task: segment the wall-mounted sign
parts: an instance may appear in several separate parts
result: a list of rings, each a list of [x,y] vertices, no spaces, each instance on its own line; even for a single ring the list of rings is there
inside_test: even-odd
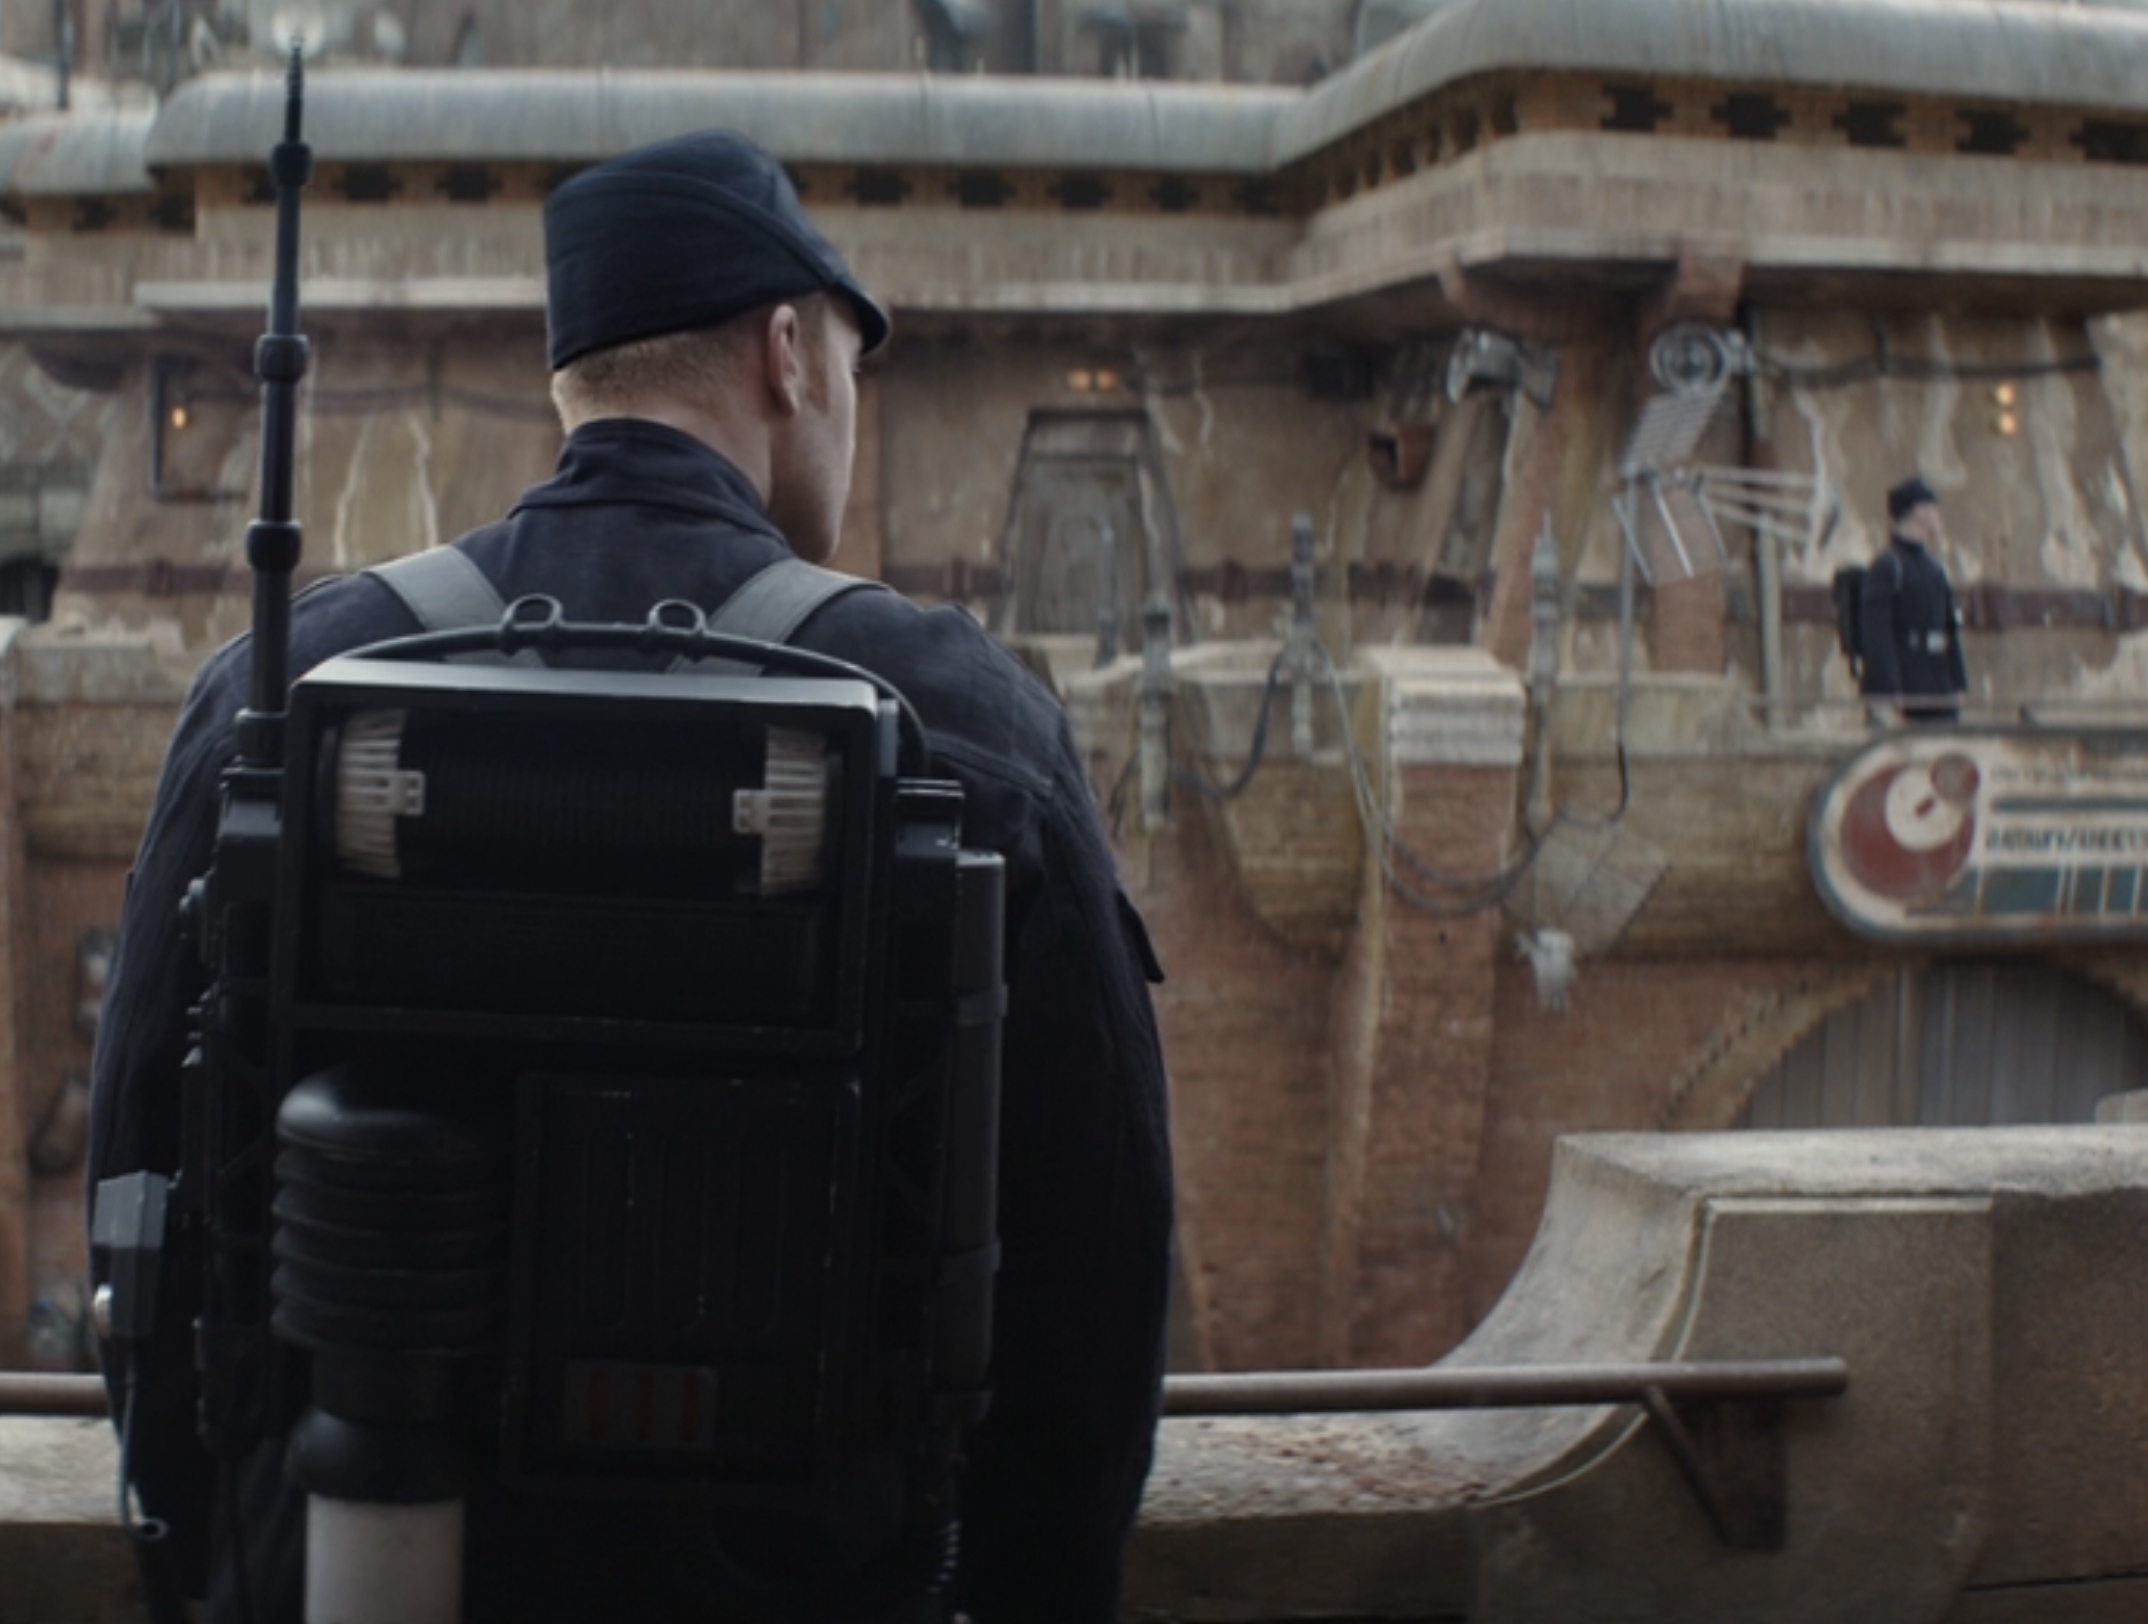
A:
[[[1890,734],[1852,757],[1820,791],[1808,827],[1808,858],[1816,887],[1829,909],[1859,933],[1886,940],[1940,943],[2096,941],[2148,936],[2148,731],[1977,730],[1937,725]]]

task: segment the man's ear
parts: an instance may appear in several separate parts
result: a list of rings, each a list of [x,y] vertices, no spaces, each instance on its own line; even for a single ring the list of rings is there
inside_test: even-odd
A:
[[[763,385],[770,407],[781,417],[797,416],[805,403],[807,382],[804,337],[800,316],[795,306],[781,302],[768,311],[760,330]]]

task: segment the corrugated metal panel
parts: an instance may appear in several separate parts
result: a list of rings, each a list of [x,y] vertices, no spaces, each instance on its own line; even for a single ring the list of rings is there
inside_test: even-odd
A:
[[[1037,166],[1233,173],[1264,173],[1273,119],[1301,92],[1251,88],[909,75],[405,70],[322,72],[307,82],[307,136],[323,160],[374,161],[451,157],[464,160],[588,162],[668,136],[719,126],[742,129],[788,162]],[[184,86],[165,106],[149,136],[145,160],[152,167],[259,161],[282,128],[283,86],[280,74],[210,75]]]
[[[1873,89],[2014,103],[2050,103],[2114,109],[2148,109],[2148,15],[2132,6],[2060,6],[2045,0],[1454,0],[1386,49],[1317,87],[1278,119],[1276,161],[1301,159],[1440,86],[1494,71],[1560,70]]]
[[[2077,978],[2040,965],[1969,962],[1904,968],[1857,1004],[1836,1012],[1805,1037],[1754,1090],[1743,1121],[1751,1128],[1788,1129],[1860,1126],[1971,1127],[2090,1122],[2099,1099],[2148,1087],[2148,1027],[2118,998]]]
[[[91,115],[47,114],[0,126],[0,194],[20,196],[53,195],[108,195],[153,191],[154,181],[143,161],[143,144],[154,115],[146,110]]]

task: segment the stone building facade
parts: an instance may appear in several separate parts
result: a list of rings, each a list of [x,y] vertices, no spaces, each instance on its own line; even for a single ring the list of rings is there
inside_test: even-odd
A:
[[[1183,1358],[1217,1368],[1430,1360],[1484,1315],[1531,1244],[1556,1136],[1581,1129],[1729,1126],[1798,1056],[1950,969],[1948,954],[1873,944],[1827,912],[1808,868],[1807,809],[1868,733],[1836,636],[1830,578],[1882,546],[1885,486],[1919,469],[1945,499],[1977,721],[2039,719],[2138,751],[2148,568],[2134,475],[2148,452],[2138,242],[2148,235],[2148,25],[2117,9],[1724,2],[1667,44],[1660,0],[1455,0],[1316,86],[1276,66],[1317,12],[1320,66],[1338,68],[1362,20],[1350,7],[1138,6],[1184,85],[976,76],[748,74],[718,68],[866,65],[798,54],[820,24],[877,16],[874,61],[926,46],[927,8],[767,7],[766,60],[560,75],[540,9],[478,8],[485,64],[458,67],[432,8],[402,13],[404,71],[325,66],[310,81],[305,323],[317,350],[298,443],[308,573],[345,569],[452,538],[545,473],[558,441],[544,401],[538,204],[559,175],[638,140],[729,121],[767,141],[864,278],[896,310],[898,340],[862,391],[860,468],[841,561],[918,596],[966,602],[1059,687],[1172,977],[1160,991],[1182,1180]],[[240,548],[259,447],[248,371],[271,245],[258,171],[281,111],[276,77],[205,74],[157,109],[0,126],[0,196],[20,233],[0,265],[0,334],[34,360],[57,425],[92,449],[50,620],[7,645],[6,982],[14,992],[0,1066],[0,1335],[80,1271],[76,1184],[31,1148],[88,1053],[78,1019],[185,670],[248,616]],[[1263,752],[1240,794],[1206,796],[1181,775],[1145,814],[1136,760],[1142,610],[1168,606],[1176,765],[1217,789]],[[2136,1008],[2130,946],[2055,938],[1999,957]],[[1030,8],[1039,66],[1070,69],[1106,35],[1048,1]],[[1309,641],[1290,642],[1294,514],[1314,535]],[[1570,985],[1516,949],[1570,942]],[[1293,659],[1256,727],[1276,654]],[[1002,6],[979,61],[1012,37]]]

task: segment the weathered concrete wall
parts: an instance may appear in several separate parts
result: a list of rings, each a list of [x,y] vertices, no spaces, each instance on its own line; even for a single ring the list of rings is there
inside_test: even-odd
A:
[[[2092,323],[2088,334],[2105,363],[2101,376],[2124,453],[2123,465],[2131,477],[2125,491],[2133,506],[2135,541],[2113,564],[2113,573],[2121,583],[2138,590],[2148,590],[2148,544],[2141,539],[2140,526],[2148,520],[2139,507],[2143,492],[2138,480],[2148,476],[2148,317],[2123,314]],[[2113,660],[2096,681],[2083,683],[2087,692],[2099,699],[2138,692],[2148,680],[2148,633],[2134,631],[2120,634]]]
[[[2063,593],[2115,597],[2148,584],[2126,429],[2140,418],[2124,323],[2103,323],[2094,339],[2081,321],[2035,316],[1899,316],[1868,311],[1819,312],[1758,305],[1748,323],[1761,374],[1751,389],[1733,384],[1693,460],[1815,476],[1824,488],[1811,501],[1805,541],[1779,544],[1788,612],[1782,633],[1784,688],[1801,726],[1826,725],[1816,700],[1855,724],[1855,683],[1838,649],[1826,590],[1836,568],[1869,562],[1885,545],[1884,490],[1920,470],[1940,494],[1950,540],[1942,555],[1970,621],[1964,640],[1973,702],[2006,713],[2027,702],[2108,701],[2133,690],[2138,634],[2110,628],[2085,605],[2044,612]],[[1574,369],[1590,367],[1593,338],[1562,346],[1562,394],[1547,421],[1516,441],[1502,513],[1500,560],[1526,562],[1519,538],[1550,511],[1570,593],[1561,662],[1570,673],[1615,672],[1621,654],[1611,608],[1623,540],[1609,501],[1626,438],[1653,386],[1641,373],[1623,385],[1591,372],[1592,386],[1565,396]],[[1758,581],[1752,532],[1726,525],[1729,556],[1719,564],[1695,516],[1685,537],[1713,579],[1641,590],[1632,669],[1733,675],[1748,694],[1759,692]],[[1526,647],[1525,593],[1500,592],[1492,634],[1513,659]],[[1545,435],[1581,434],[1587,417],[1597,420],[1593,444],[1564,444],[1546,467]],[[1706,588],[1710,604],[1693,625],[1688,594]],[[2008,595],[2036,601],[2009,614]]]
[[[1718,1541],[1657,1431],[1630,1408],[1168,1423],[1133,1554],[1130,1600],[1137,1618],[1257,1621],[1296,1617],[1645,1621],[2111,1619],[2142,1607],[2135,1436],[2148,1388],[2124,1352],[2144,1321],[2138,1279],[2093,1264],[2106,1247],[2135,1245],[2148,1212],[2148,1136],[2129,1129],[1574,1138],[1562,1145],[1553,1196],[1524,1274],[1450,1366],[1657,1358],[1843,1357],[1851,1374],[1844,1397],[1790,1402],[1783,1426],[1786,1543],[1781,1551],[1731,1551]]]
[[[1338,656],[1354,644],[1456,639],[1468,635],[1468,608],[1433,626],[1421,605],[1423,582],[1437,572],[1470,590],[1484,572],[1506,422],[1503,401],[1483,396],[1452,407],[1422,377],[1441,352],[1412,346],[1380,358],[1350,359],[1367,376],[1360,398],[1318,399],[1309,387],[1310,369],[1325,359],[1349,359],[1318,340],[1155,345],[1112,342],[1085,345],[1044,338],[1008,343],[899,337],[884,371],[880,473],[885,564],[899,570],[962,561],[974,566],[1004,565],[1010,504],[1031,412],[1094,405],[1144,410],[1160,454],[1193,621],[1180,634],[1220,642],[1273,636],[1286,610],[1282,574],[1290,562],[1292,515],[1312,517],[1320,571],[1320,636]],[[1426,423],[1435,438],[1427,469],[1415,485],[1395,490],[1375,478],[1367,435],[1394,422],[1398,393],[1408,420]],[[1260,589],[1230,588],[1225,569],[1257,573]],[[1101,393],[1071,385],[1102,372],[1120,386]],[[1394,583],[1384,598],[1365,583],[1383,569]],[[1122,627],[1122,647],[1135,643],[1134,629]]]
[[[2097,346],[2082,322],[2029,316],[1878,316],[1766,310],[1754,321],[1754,348],[1783,368],[1757,400],[1752,436],[1778,468],[1819,474],[1840,499],[1839,518],[1826,541],[1785,549],[1785,585],[1822,588],[1841,565],[1866,562],[1886,546],[1885,488],[1896,479],[1920,471],[1939,494],[1950,541],[1942,559],[1965,602],[1982,584],[2012,590],[2104,593],[2148,587],[2141,516],[2118,401],[2130,407],[2137,388],[2122,348],[2099,370]],[[2102,625],[1978,625],[1974,613],[1964,645],[1973,699],[2002,709],[2029,702],[2109,698],[2131,690],[2132,673],[2120,668],[2124,642]],[[1847,697],[1854,687],[1827,624],[1795,627],[1785,645],[1792,692]],[[1889,376],[1855,377],[1884,354]]]
[[[304,534],[303,574],[341,573],[441,542],[506,512],[521,491],[549,474],[560,438],[546,392],[541,340],[527,332],[396,345],[333,329],[320,339],[296,435],[295,514]],[[245,526],[258,508],[259,404],[242,371],[206,357],[166,384],[167,411],[161,424],[147,410],[152,384],[149,366],[129,367],[115,395],[134,409],[117,412],[91,489],[80,539],[70,555],[55,615],[91,621],[113,618],[135,629],[168,624],[196,656],[245,628],[250,611],[243,550]],[[150,483],[152,462],[162,465],[161,485]]]

